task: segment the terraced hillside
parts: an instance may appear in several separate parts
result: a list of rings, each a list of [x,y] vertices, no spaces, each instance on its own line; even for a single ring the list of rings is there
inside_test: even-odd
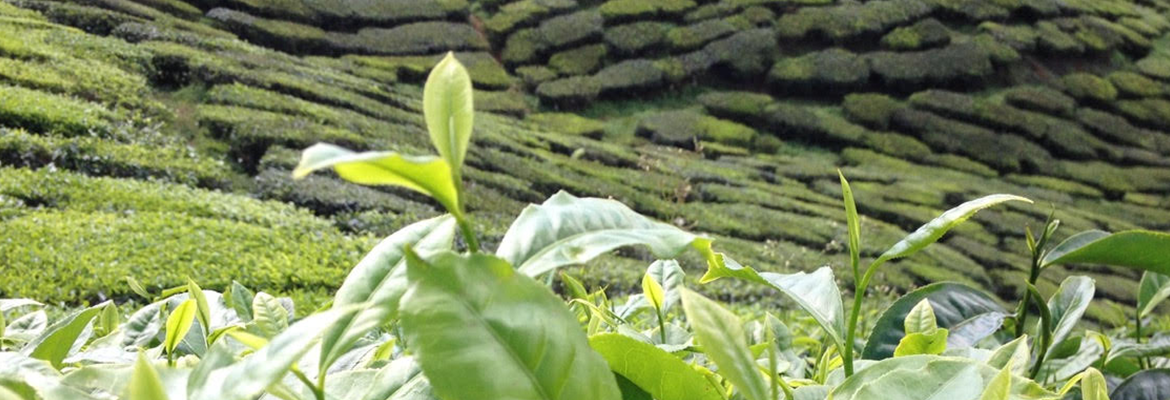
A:
[[[617,198],[648,215],[715,237],[717,246],[761,270],[805,270],[848,261],[836,169],[852,179],[863,220],[863,256],[870,257],[946,208],[983,194],[1005,192],[1029,196],[1036,205],[1013,205],[981,214],[926,253],[888,266],[877,279],[895,289],[930,281],[955,280],[987,287],[1005,298],[1016,296],[1025,273],[1024,226],[1037,227],[1054,207],[1064,226],[1059,238],[1083,229],[1170,228],[1170,2],[1162,0],[523,0],[52,0],[0,1],[0,276],[0,294],[78,303],[128,295],[123,276],[134,275],[156,291],[196,274],[206,287],[222,287],[235,279],[253,287],[292,294],[307,305],[334,286],[378,237],[437,211],[436,205],[410,192],[353,186],[326,174],[294,182],[289,172],[302,148],[322,140],[355,148],[422,152],[429,147],[420,112],[421,80],[443,52],[453,50],[468,67],[476,87],[477,127],[467,166],[470,206],[490,249],[523,206],[563,189],[579,195]],[[620,291],[635,285],[648,257],[628,250],[587,267],[586,279]],[[1130,271],[1083,266],[1111,307],[1132,307],[1136,275]],[[765,290],[715,283],[705,290],[725,297],[776,298]],[[1039,285],[1049,293],[1068,271],[1053,271]],[[1101,307],[1089,311],[1099,321],[1122,317]]]

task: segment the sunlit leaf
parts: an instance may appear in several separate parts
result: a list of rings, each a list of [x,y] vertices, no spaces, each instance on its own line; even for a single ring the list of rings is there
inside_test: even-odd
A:
[[[651,344],[618,333],[604,333],[589,338],[590,346],[604,357],[613,371],[627,379],[657,399],[692,400],[722,400],[721,388],[712,385],[706,376],[679,358]]]
[[[316,344],[326,328],[341,319],[359,311],[360,305],[348,308],[332,310],[310,316],[294,324],[270,340],[268,344],[242,360],[212,371],[201,372],[205,383],[198,387],[191,388],[190,400],[250,400],[284,377],[295,363]]]
[[[742,266],[737,262],[720,254],[716,255],[722,260],[700,280],[705,283],[723,277],[732,277],[767,285],[778,290],[811,315],[835,344],[844,345],[845,320],[841,295],[830,267],[822,267],[811,273],[799,272],[791,274],[783,274],[768,272],[758,272],[747,266]],[[889,350],[892,355],[893,347]]]
[[[1082,395],[1082,400],[1110,400],[1107,383],[1103,375],[1096,368],[1088,368],[1085,372],[1085,376],[1081,379]]]
[[[848,182],[842,173],[838,170],[843,196],[843,201],[845,206],[849,240],[848,247],[850,254],[851,264],[854,268],[853,272],[855,276],[859,273],[858,269],[860,253],[860,221],[857,210],[852,191]]]
[[[894,357],[901,357],[913,355],[935,355],[942,354],[946,349],[948,333],[948,329],[936,328],[930,331],[910,333],[902,338],[899,344],[895,349],[894,353]]]
[[[1072,236],[1049,251],[1043,260],[1042,265],[1047,266],[1059,264],[1099,264],[1119,266],[1140,269],[1170,276],[1170,234],[1148,231],[1134,230],[1111,234],[1101,231],[1085,231]]]
[[[516,271],[504,260],[480,253],[463,256],[448,252],[439,253],[424,261],[408,251],[408,277],[410,285],[401,302],[400,316],[405,338],[438,396],[450,399],[505,399],[618,400],[621,396],[614,377],[604,359],[589,347],[588,342],[575,317],[559,298],[543,285]]]
[[[697,339],[704,352],[719,368],[719,374],[730,382],[747,400],[767,400],[769,396],[768,386],[758,369],[755,359],[750,350],[739,317],[724,308],[717,303],[687,289],[683,289],[681,296],[683,307]]]
[[[938,328],[936,318],[932,307],[928,299],[923,299],[911,309],[905,318],[904,323],[904,329],[906,334],[923,333],[928,333],[932,332]]]
[[[255,328],[255,333],[265,337],[272,337],[284,330],[288,327],[289,312],[280,303],[278,299],[264,292],[260,292],[255,295],[253,300],[252,309],[253,319],[252,323]]]
[[[665,303],[665,295],[664,290],[660,284],[649,274],[644,274],[642,280],[642,286],[643,294],[653,307],[657,310],[663,310]]]
[[[319,143],[304,150],[300,163],[293,172],[294,178],[302,178],[317,170],[331,167],[341,177],[352,182],[367,185],[384,185],[401,186],[428,195],[444,206],[450,212],[457,215],[462,212],[459,207],[456,185],[451,175],[451,167],[443,159],[432,156],[408,156],[392,152],[370,152],[358,153],[330,144]]]
[[[678,303],[680,294],[679,290],[683,285],[685,274],[678,262],[674,260],[657,260],[648,267],[647,274],[662,287],[664,295],[662,309],[664,313],[669,310]]]
[[[127,389],[127,400],[166,400],[169,398],[159,375],[152,364],[147,359],[143,353],[139,353]],[[189,308],[195,308],[194,301],[188,300],[193,305]],[[194,309],[189,317],[194,318]]]
[[[979,400],[1010,400],[1012,381],[1012,367],[1009,365],[1000,370],[998,374],[987,383],[987,386]]]
[[[452,168],[458,169],[462,167],[472,132],[474,116],[472,84],[468,73],[450,51],[431,71],[424,88],[423,110],[429,134],[436,149]]]
[[[912,308],[924,299],[929,299],[938,327],[949,329],[975,316],[991,312],[1004,313],[1008,312],[994,298],[980,290],[962,284],[945,282],[925,286],[904,295],[885,310],[876,322],[862,354],[862,358],[879,360],[893,356],[894,351],[905,334],[903,322]]]
[[[1139,286],[1137,309],[1139,310],[1139,316],[1144,317],[1150,315],[1159,304],[1170,296],[1170,276],[1158,273],[1147,271],[1143,273]]]
[[[47,361],[56,368],[60,368],[62,362],[72,349],[74,344],[89,324],[108,303],[103,303],[73,313],[51,325],[39,336],[24,346],[22,353],[26,356]]]
[[[198,307],[194,299],[188,299],[174,309],[167,319],[166,324],[166,334],[164,342],[164,347],[168,355],[173,354],[176,348],[179,344],[186,336],[190,329],[196,317]]]
[[[512,224],[501,241],[496,254],[513,265],[521,272],[532,277],[539,276],[562,266],[580,264],[620,247],[639,245],[646,246],[658,259],[670,259],[690,248],[698,249],[710,263],[717,262],[710,246],[710,241],[668,224],[656,221],[641,215],[617,201],[593,198],[579,198],[562,191],[554,195],[540,205],[529,205]]]
[[[1058,344],[1066,339],[1078,323],[1094,297],[1095,287],[1093,279],[1082,276],[1072,276],[1064,280],[1058,290],[1052,296],[1048,302],[1048,308],[1053,319],[1052,330],[1052,344]],[[1051,352],[1051,348],[1046,351]]]
[[[1021,201],[1031,203],[1031,200],[1014,195],[998,194],[983,197],[975,200],[969,201],[949,210],[922,226],[894,245],[879,257],[875,263],[879,264],[883,262],[911,255],[935,242],[951,229],[965,221],[979,211],[1009,201]]]
[[[351,318],[343,319],[323,336],[319,370],[326,370],[355,343],[368,332],[387,323],[396,316],[400,300],[407,287],[404,247],[411,246],[417,252],[425,255],[451,248],[456,230],[455,220],[450,216],[441,216],[412,224],[392,234],[377,245],[353,268],[334,297],[333,308],[339,308],[362,303],[369,304]]]
[[[966,358],[925,355],[918,355],[886,359],[865,367],[847,379],[833,390],[830,398],[834,400],[862,400],[885,399],[916,400],[979,400],[984,390],[1003,370]],[[1037,399],[1055,400],[1057,396],[1036,383],[1025,378],[1013,377],[1009,398],[1014,400]]]

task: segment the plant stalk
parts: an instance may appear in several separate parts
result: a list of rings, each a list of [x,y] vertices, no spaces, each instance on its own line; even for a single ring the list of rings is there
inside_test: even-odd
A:
[[[1016,316],[1015,337],[1019,338],[1026,332],[1027,312],[1028,305],[1031,300],[1031,292],[1025,286],[1022,300],[1017,309]],[[1040,274],[1039,261],[1038,257],[1034,256],[1029,278],[1027,282],[1029,286],[1034,286],[1037,281]]]
[[[855,287],[855,299],[851,310],[846,333],[845,343],[842,344],[844,369],[846,378],[851,377],[854,371],[853,360],[853,345],[856,335],[856,329],[863,300],[867,288],[880,263],[876,262],[867,267],[865,274]]]
[[[322,378],[322,385],[319,387],[312,382],[305,374],[297,369],[293,369],[292,371],[295,376],[314,393],[315,400],[326,400],[323,382]],[[323,370],[321,373],[324,374]]]
[[[667,344],[667,335],[665,329],[665,321],[664,314],[660,308],[655,307],[656,312],[658,321],[660,328],[660,337],[662,344]]]
[[[479,252],[480,246],[470,221],[467,217],[462,216],[457,218],[457,223],[460,229],[462,235],[468,247],[468,249],[471,253],[475,253]]]

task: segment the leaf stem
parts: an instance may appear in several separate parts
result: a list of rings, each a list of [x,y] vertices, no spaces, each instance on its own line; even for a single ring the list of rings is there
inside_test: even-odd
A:
[[[468,248],[471,253],[476,253],[480,251],[480,246],[470,220],[466,216],[462,216],[456,217],[457,223]]]
[[[312,382],[305,374],[297,369],[293,369],[292,371],[295,376],[314,393],[315,400],[326,400],[324,388],[322,378],[322,384],[320,388]],[[324,371],[319,373],[324,373]]]
[[[846,378],[853,375],[854,371],[854,365],[853,343],[856,337],[856,329],[862,304],[866,290],[877,269],[884,261],[880,259],[867,266],[865,274],[855,287],[855,296],[853,306],[850,312],[850,317],[847,328],[845,341],[842,345],[844,369]]]
[[[660,330],[660,336],[662,344],[667,344],[667,337],[665,329],[665,320],[664,315],[661,309],[657,307],[655,307],[656,312],[658,319]]]

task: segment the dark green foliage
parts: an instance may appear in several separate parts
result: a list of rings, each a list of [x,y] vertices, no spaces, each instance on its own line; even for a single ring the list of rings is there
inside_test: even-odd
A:
[[[564,107],[577,107],[582,106],[593,100],[600,94],[602,87],[601,82],[591,76],[579,76],[544,82],[537,87],[536,92],[542,102],[546,102],[550,105]]]
[[[22,7],[38,11],[50,21],[64,25],[76,27],[86,32],[101,35],[109,35],[119,24],[134,22],[143,22],[141,18],[121,12],[80,4],[47,1],[25,0],[18,3]]]
[[[601,65],[607,53],[606,45],[596,44],[560,52],[552,55],[549,60],[549,66],[564,75],[582,75],[589,74],[597,70]]]
[[[704,115],[692,110],[680,110],[658,113],[642,118],[637,129],[638,135],[648,138],[656,143],[689,149],[695,149],[695,143],[700,140],[739,146],[749,146],[757,134],[754,129],[739,124]]]
[[[1107,103],[1116,99],[1118,92],[1116,88],[1108,81],[1092,74],[1084,73],[1075,73],[1066,75],[1062,79],[1066,92],[1070,95],[1078,99],[1083,101]]]
[[[322,125],[308,118],[232,106],[205,105],[198,108],[198,119],[201,125],[207,126],[213,136],[231,143],[233,154],[245,166],[255,166],[269,146],[276,145],[299,148],[307,147],[318,142],[344,143],[350,148],[369,148],[369,140],[351,131]]]
[[[961,154],[986,164],[1002,172],[1016,172],[1028,168],[1033,168],[1051,157],[1045,149],[1018,136],[1007,134],[998,134],[990,130],[940,117],[936,115],[906,108],[896,111],[891,118],[892,125],[916,134],[918,138],[937,151]]]
[[[1135,65],[1139,72],[1151,77],[1164,80],[1170,79],[1170,57],[1159,55],[1151,55],[1138,61]]]
[[[555,17],[545,20],[537,27],[517,31],[508,38],[501,54],[503,61],[510,64],[518,64],[533,60],[538,56],[549,51],[563,48],[598,37],[602,34],[603,20],[600,14],[594,11],[580,11],[571,14]]]
[[[688,26],[674,28],[668,31],[666,35],[666,43],[672,51],[686,51],[696,49],[713,40],[732,34],[740,29],[731,23],[724,20],[716,19],[704,21]]]
[[[1157,137],[1165,135],[1155,132],[1147,131],[1133,126],[1125,118],[1092,108],[1081,108],[1076,111],[1077,120],[1096,134],[1112,142],[1153,150],[1157,150]]]
[[[693,10],[689,11],[684,17],[684,21],[689,22],[697,22],[710,19],[730,16],[741,10],[741,5],[720,1],[703,4]]]
[[[38,168],[50,165],[91,175],[146,179],[159,179],[187,185],[217,188],[225,187],[230,179],[229,169],[220,162],[190,154],[184,149],[161,148],[131,144],[122,144],[93,137],[60,138],[30,135],[22,131],[0,128],[0,161],[5,165]]]
[[[324,26],[358,26],[379,25],[383,26],[425,20],[447,19],[467,14],[469,2],[465,0],[389,0],[367,1],[325,2],[309,0],[228,0],[224,6],[233,6],[264,17],[287,19]]]
[[[914,87],[933,84],[950,84],[966,82],[976,82],[994,72],[989,54],[975,43],[960,43],[941,48],[915,52],[898,53],[892,52],[874,52],[865,56],[875,77],[888,86],[897,88]]]
[[[826,91],[845,91],[868,84],[870,70],[865,60],[846,50],[834,48],[794,58],[780,59],[772,68],[768,76],[770,80],[786,87],[819,92]]]
[[[143,98],[148,88],[146,80],[143,76],[131,73],[108,63],[91,59],[69,57],[52,60],[44,60],[35,58],[26,60],[6,58],[0,58],[0,81],[12,83],[16,85],[43,90],[49,92],[74,96],[91,101],[99,102],[111,106],[141,107],[148,104]]]
[[[1148,98],[1140,100],[1121,100],[1116,103],[1118,110],[1133,122],[1139,124],[1162,130],[1170,130],[1170,101],[1159,99]]]
[[[494,35],[504,35],[522,27],[534,25],[541,19],[553,13],[574,8],[577,4],[572,0],[521,0],[504,5],[494,14],[483,22],[487,31]]]
[[[987,33],[998,41],[1018,51],[1025,52],[1029,52],[1035,50],[1038,33],[1031,26],[1027,25],[1003,25],[992,22],[985,22],[979,25],[980,31]]]
[[[221,8],[217,8],[208,12],[207,17],[215,21],[226,30],[230,31],[253,43],[294,53],[325,53],[330,51],[331,43],[327,32],[316,27],[292,22],[259,18],[237,11]]]
[[[951,33],[947,27],[936,19],[928,18],[907,27],[899,27],[884,35],[881,40],[882,46],[892,50],[918,50],[946,45],[950,43]]]
[[[568,113],[538,113],[528,115],[526,119],[541,127],[543,131],[596,138],[600,138],[603,134],[606,126],[603,122]]]
[[[1042,86],[1020,86],[1012,88],[1005,92],[1004,97],[1006,103],[1024,109],[1042,112],[1061,117],[1072,117],[1077,102],[1070,97],[1056,90]]]
[[[518,117],[522,117],[530,111],[531,107],[525,95],[519,92],[505,91],[475,91],[475,98],[476,100],[474,105],[476,111],[490,112]]]
[[[1085,48],[1084,44],[1073,36],[1063,30],[1054,23],[1047,21],[1039,21],[1036,25],[1037,38],[1036,42],[1038,50],[1042,52],[1054,54],[1080,54],[1084,52]]]
[[[811,35],[835,41],[851,40],[861,36],[879,34],[889,29],[921,18],[931,13],[935,7],[920,0],[893,0],[856,3],[825,7],[804,7],[793,13],[783,15],[776,24],[782,37],[793,39],[798,39]]]
[[[677,16],[696,6],[694,0],[609,0],[599,7],[601,14],[607,21],[616,22],[632,21],[641,19]]]
[[[528,86],[534,88],[540,84],[556,78],[560,75],[552,69],[545,66],[525,66],[516,68],[515,72]]]
[[[1156,97],[1161,95],[1166,91],[1163,84],[1136,73],[1125,71],[1117,71],[1108,75],[1107,78],[1117,89],[1119,93],[1122,97]]]
[[[845,96],[843,104],[845,115],[856,122],[878,129],[888,129],[890,118],[894,112],[901,108],[905,107],[903,103],[886,95],[877,93],[856,93]]]
[[[19,87],[0,85],[0,123],[7,126],[23,128],[38,133],[54,133],[70,136],[82,136],[92,134],[102,136],[110,133],[115,115],[101,105],[77,100],[65,96],[46,93]]]
[[[743,121],[758,121],[763,116],[766,108],[775,101],[771,96],[749,92],[708,92],[699,96],[698,100],[709,113],[717,117]]]
[[[655,46],[662,44],[673,25],[667,23],[647,21],[642,21],[613,27],[606,29],[604,34],[605,42],[614,49],[624,54],[637,54],[647,51],[653,51]]]
[[[647,60],[635,59],[621,62],[607,67],[598,72],[594,77],[600,84],[603,92],[638,90],[642,90],[654,88],[663,84],[665,75],[654,62]]]
[[[701,50],[690,54],[696,54],[703,59],[702,63],[711,66],[717,66],[727,68],[735,75],[740,77],[755,76],[766,72],[772,61],[772,55],[776,53],[779,47],[777,39],[771,29],[753,29],[737,33],[729,37],[711,42]]]
[[[488,44],[471,25],[447,22],[418,22],[387,29],[379,28],[364,28],[353,34],[343,33],[331,33],[327,36],[331,46],[342,51],[369,54],[404,55],[431,54],[443,51],[464,51],[487,50]]]

